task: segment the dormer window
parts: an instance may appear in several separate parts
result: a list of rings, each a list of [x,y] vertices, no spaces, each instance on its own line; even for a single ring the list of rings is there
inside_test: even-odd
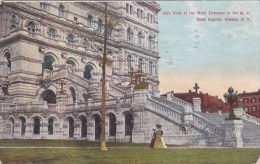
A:
[[[65,9],[64,5],[59,5],[59,16],[64,17],[65,17]]]

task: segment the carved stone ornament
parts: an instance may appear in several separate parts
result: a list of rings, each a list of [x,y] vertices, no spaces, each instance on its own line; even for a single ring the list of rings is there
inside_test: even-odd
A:
[[[61,56],[64,60],[65,58],[66,60],[67,54],[66,52],[62,52],[61,55]]]
[[[86,58],[82,57],[81,60],[82,63],[86,63]]]

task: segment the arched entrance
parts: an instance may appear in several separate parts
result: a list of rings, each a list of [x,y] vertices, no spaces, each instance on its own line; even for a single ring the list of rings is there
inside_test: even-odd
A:
[[[14,118],[11,117],[9,120],[10,124],[10,134],[13,135],[14,135],[14,125],[15,123]]]
[[[33,134],[37,134],[36,135],[40,134],[40,119],[37,117],[36,116],[33,120]]]
[[[68,134],[69,132],[68,136],[70,137],[73,137],[74,135],[74,119],[72,117],[68,117],[67,119],[68,123]]]
[[[108,115],[109,119],[109,136],[116,136],[116,118],[114,114],[113,113],[109,113]]]
[[[95,121],[95,140],[100,140],[101,128],[101,119],[99,115],[95,114],[93,117]]]
[[[79,117],[80,121],[80,125],[81,133],[81,137],[86,137],[87,135],[87,127],[86,123],[87,125],[87,120],[85,116],[81,116]]]
[[[53,133],[54,119],[52,118],[51,117],[48,121],[48,134],[50,135],[54,134]]]
[[[43,101],[47,101],[47,103],[54,104],[56,103],[56,94],[51,90],[45,90],[41,95],[41,97]]]
[[[20,122],[20,131],[21,135],[25,135],[26,129],[26,124],[25,126],[26,122],[26,119],[23,117],[21,117],[19,118]]]
[[[125,135],[132,135],[133,123],[133,118],[131,113],[126,113],[125,116]]]

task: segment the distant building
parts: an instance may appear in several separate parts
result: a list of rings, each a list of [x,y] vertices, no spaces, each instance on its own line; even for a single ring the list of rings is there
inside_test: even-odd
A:
[[[192,103],[193,103],[193,98],[198,97],[201,99],[201,111],[205,113],[215,113],[219,111],[225,112],[229,112],[228,105],[219,98],[217,97],[219,96],[212,96],[207,93],[205,94],[201,92],[197,93],[198,92],[192,92],[190,89],[189,92],[185,93],[173,93],[174,96],[187,102]]]
[[[260,118],[260,88],[258,91],[254,92],[250,92],[246,93],[244,90],[244,92],[239,94],[240,102],[240,106],[243,107],[244,111],[249,114],[258,118]]]

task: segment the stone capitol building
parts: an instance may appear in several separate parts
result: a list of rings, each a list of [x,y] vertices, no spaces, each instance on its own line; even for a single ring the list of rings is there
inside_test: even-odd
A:
[[[102,72],[100,55],[103,51],[104,40],[102,35],[92,35],[96,33],[104,34],[104,3],[97,2],[3,2],[0,5],[0,111],[0,139],[73,139],[95,141],[100,141],[101,125]],[[173,96],[173,92],[169,92],[164,96],[160,96],[158,70],[159,53],[158,48],[158,14],[161,6],[155,2],[137,2],[108,2],[108,15],[117,22],[114,27],[111,22],[107,29],[108,46],[107,59],[109,63],[106,68],[106,139],[110,142],[122,142],[147,143],[151,141],[152,129],[156,124],[161,124],[164,132],[163,136],[166,144],[244,147],[260,147],[260,120],[243,112],[240,107],[236,111],[237,116],[242,119],[238,121],[225,121],[227,115],[222,113],[201,113],[201,98],[194,98],[191,104]]]

